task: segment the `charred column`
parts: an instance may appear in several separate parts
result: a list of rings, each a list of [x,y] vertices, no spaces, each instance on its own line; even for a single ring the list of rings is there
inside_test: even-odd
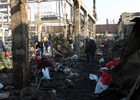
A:
[[[76,30],[75,36],[76,40],[75,42],[76,44],[76,52],[79,57],[80,55],[80,27],[81,29],[80,24],[81,26],[80,21],[80,5],[78,1],[75,3],[76,9],[76,20],[75,18],[76,21],[76,25],[75,23],[76,28],[75,26]]]
[[[66,40],[67,36],[67,21],[66,8],[66,0],[64,2],[64,37]]]
[[[12,36],[12,45],[13,61],[13,79],[15,88],[20,89],[21,89],[27,85],[28,84],[29,72],[29,68],[28,51],[29,50],[28,43],[28,33],[27,18],[27,14],[28,0],[11,0],[11,20]]]

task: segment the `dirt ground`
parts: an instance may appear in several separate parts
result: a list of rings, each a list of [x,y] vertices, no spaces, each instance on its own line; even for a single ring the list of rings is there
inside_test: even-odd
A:
[[[96,62],[94,66],[92,66],[87,63],[87,59],[85,54],[84,54],[78,59],[75,58],[71,55],[70,55],[65,58],[61,59],[61,57],[56,59],[52,57],[48,58],[54,65],[56,69],[52,72],[50,72],[50,77],[52,78],[48,80],[44,80],[40,81],[40,80],[42,76],[35,77],[35,74],[34,74],[36,67],[36,65],[33,59],[30,62],[30,82],[29,87],[27,87],[22,90],[15,90],[12,84],[13,84],[12,77],[12,69],[7,71],[4,70],[0,72],[1,76],[0,78],[1,82],[4,86],[5,87],[0,90],[1,94],[3,92],[9,92],[10,94],[7,100],[106,100],[104,99],[97,99],[95,94],[94,96],[94,90],[96,86],[96,82],[95,80],[91,80],[89,79],[89,75],[90,73],[98,76],[99,77],[101,76],[101,72],[99,72],[99,59],[104,56],[107,57],[108,54],[100,55],[102,54],[101,51],[97,51],[99,52],[95,55],[95,58]]]

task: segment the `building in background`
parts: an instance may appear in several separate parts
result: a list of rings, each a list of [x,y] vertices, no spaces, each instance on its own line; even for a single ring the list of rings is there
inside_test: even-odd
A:
[[[10,17],[11,13],[10,14],[11,11],[10,4],[6,4],[4,5],[0,5],[0,22],[3,22],[1,21],[6,22],[10,22],[11,21]],[[0,0],[0,3],[5,3],[10,2],[10,0]],[[3,15],[2,16],[2,14],[3,14]],[[10,16],[7,16],[8,15]],[[2,17],[3,17],[3,18],[2,19]]]
[[[3,4],[5,5],[0,5],[0,22],[3,22],[1,21],[6,22],[11,22],[11,17],[10,19],[11,13],[11,9],[10,4]],[[31,20],[31,9],[28,5],[28,20]],[[10,2],[10,0],[0,0],[0,3],[5,3]],[[4,15],[2,15],[2,14],[3,14]],[[7,15],[8,15],[8,16],[7,17]],[[3,16],[3,19],[2,17]]]
[[[41,21],[48,20],[58,20],[58,17],[56,13],[54,12],[47,12],[41,11],[40,14],[40,19]],[[36,22],[38,19],[38,14],[37,13],[38,12],[34,13],[34,18]]]
[[[127,37],[131,30],[133,25],[134,25],[134,22],[131,22],[131,20],[137,17],[140,17],[140,12],[129,13],[125,12],[126,13],[122,13],[119,20],[118,25],[118,32],[120,39],[125,39]]]
[[[101,25],[96,25],[96,37],[104,39],[106,38],[112,40],[113,39],[114,40],[118,35],[118,25],[116,24],[99,24]]]

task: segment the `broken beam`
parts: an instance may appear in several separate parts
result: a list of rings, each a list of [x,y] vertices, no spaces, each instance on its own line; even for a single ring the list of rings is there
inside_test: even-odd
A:
[[[0,7],[2,5],[10,5],[10,2],[6,2],[4,3],[0,3]]]
[[[38,23],[42,23],[40,24],[45,23],[59,23],[64,21],[60,20],[48,20],[46,21],[41,21]],[[27,22],[31,24],[32,23],[37,23],[39,22],[37,21],[29,21]]]
[[[57,1],[61,1],[59,0],[40,0],[39,2],[48,2]],[[28,3],[31,3],[38,2],[37,0],[29,0]],[[65,0],[61,0],[63,1]]]

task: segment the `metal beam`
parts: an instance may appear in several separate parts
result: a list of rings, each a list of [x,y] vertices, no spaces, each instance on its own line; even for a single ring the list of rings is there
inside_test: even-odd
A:
[[[59,0],[41,0],[39,2],[48,2],[57,1],[61,1]],[[39,1],[37,0],[29,0],[28,3],[32,3],[37,2]],[[63,1],[65,0],[61,0]]]
[[[6,16],[10,16],[8,17],[12,16],[4,13],[0,13],[0,17],[1,15]]]
[[[0,21],[0,25],[8,25],[12,23],[6,23],[8,22],[3,23],[5,22],[1,23]]]
[[[95,17],[94,18],[92,13],[91,15],[91,13],[81,0],[80,0],[81,4],[81,9],[88,13],[88,15],[95,23],[97,21]]]
[[[64,22],[61,20],[48,20],[46,21],[40,21],[40,24],[45,23],[55,23]],[[39,21],[28,21],[28,23],[32,24],[33,23],[37,23]]]
[[[63,23],[65,21],[61,20],[49,20],[47,21],[40,21],[40,24],[47,23],[58,23],[62,22]],[[32,23],[34,24],[38,22],[36,21],[28,21],[29,24],[33,24]],[[8,25],[6,24],[12,24],[10,23],[5,22],[1,23],[0,21],[0,25],[4,24]]]
[[[56,1],[60,1],[58,0],[40,0],[40,2],[49,2]],[[38,0],[29,0],[28,3],[33,3],[38,2]],[[10,2],[6,2],[4,3],[0,3],[0,5],[10,5]],[[71,3],[67,0],[68,4],[71,5]],[[65,0],[61,0],[63,1]]]
[[[10,2],[5,2],[7,3],[0,3],[0,7],[2,5],[10,5]]]
[[[66,0],[66,1],[70,6],[74,5],[70,2],[68,1],[70,0]]]

